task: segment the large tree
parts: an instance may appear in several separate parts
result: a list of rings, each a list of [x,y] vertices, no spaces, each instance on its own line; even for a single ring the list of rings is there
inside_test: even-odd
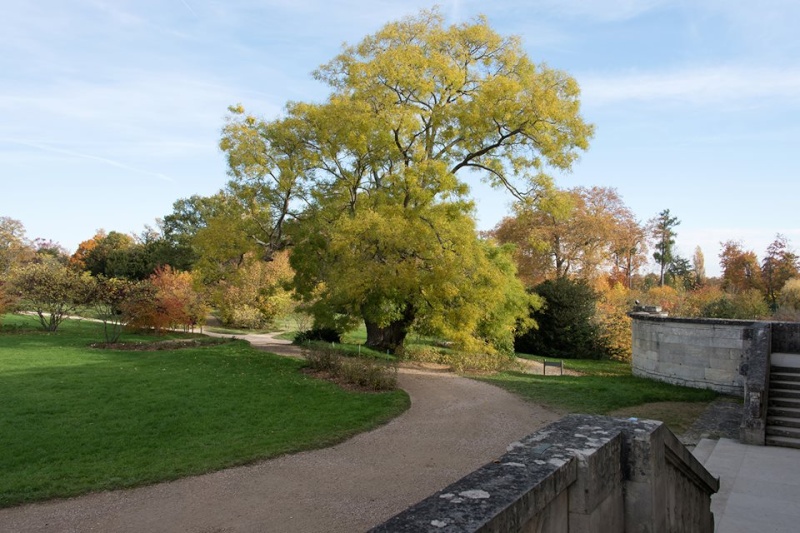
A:
[[[516,203],[515,216],[504,219],[491,233],[500,241],[516,245],[515,256],[522,279],[530,287],[549,279],[576,277],[589,280],[610,271],[627,280],[643,262],[643,233],[635,218],[614,189],[601,187],[579,188],[564,190],[550,188],[533,201]]]
[[[763,290],[763,282],[761,268],[756,254],[751,250],[744,250],[741,242],[731,240],[721,243],[722,249],[719,256],[722,273],[722,288],[726,291],[733,293],[740,293],[751,290]]]
[[[382,349],[397,350],[412,325],[439,331],[460,323],[462,333],[474,340],[482,335],[480,324],[499,308],[516,308],[512,273],[502,258],[505,253],[476,237],[467,181],[481,178],[525,201],[550,184],[549,169],[569,169],[581,149],[585,149],[593,129],[580,118],[577,83],[565,73],[532,63],[522,50],[519,39],[499,37],[484,20],[445,27],[442,17],[434,10],[390,24],[322,66],[314,75],[331,86],[331,96],[322,104],[290,103],[284,118],[270,122],[258,120],[234,106],[220,146],[228,153],[233,191],[241,198],[252,198],[261,209],[254,217],[261,223],[261,245],[275,250],[290,243],[299,292],[321,317],[349,322],[360,317],[367,324],[369,345]]]

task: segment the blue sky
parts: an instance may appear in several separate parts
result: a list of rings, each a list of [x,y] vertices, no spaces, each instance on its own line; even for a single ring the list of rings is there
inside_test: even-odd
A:
[[[322,100],[327,88],[311,78],[310,72],[337,54],[343,42],[355,43],[387,22],[435,5],[429,2],[285,0],[38,0],[32,3],[3,0],[0,38],[0,215],[22,220],[30,238],[51,238],[71,250],[100,229],[137,233],[169,212],[177,198],[215,193],[227,180],[223,154],[216,148],[227,106],[236,103],[265,118],[277,116],[288,100]],[[590,147],[570,173],[555,176],[560,186],[614,186],[642,222],[666,208],[681,219],[677,241],[679,252],[689,258],[698,244],[705,254],[707,272],[718,274],[719,241],[739,239],[760,255],[779,231],[800,249],[800,36],[800,3],[795,0],[499,0],[479,3],[464,0],[438,3],[449,21],[465,21],[482,12],[499,33],[520,35],[532,60],[570,72],[582,87],[583,115],[598,128]],[[508,212],[510,198],[501,192],[475,187],[480,227],[488,230]]]

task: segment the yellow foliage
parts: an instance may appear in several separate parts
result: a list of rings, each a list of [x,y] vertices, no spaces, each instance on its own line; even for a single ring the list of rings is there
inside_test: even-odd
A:
[[[254,328],[263,327],[277,317],[290,311],[293,305],[292,292],[288,287],[292,280],[294,274],[289,262],[288,251],[275,253],[271,261],[262,261],[249,255],[244,264],[229,281],[220,284],[220,293],[217,305],[221,320],[227,325]]]
[[[672,287],[665,285],[666,286],[654,287],[648,289],[644,296],[644,304],[649,305],[660,306],[664,312],[674,314],[678,309],[681,299],[680,294]]]
[[[622,361],[631,361],[632,340],[631,320],[628,314],[631,309],[631,302],[633,298],[630,291],[620,283],[616,283],[613,287],[607,287],[601,292],[596,309],[596,319],[598,323],[603,344],[610,358]]]

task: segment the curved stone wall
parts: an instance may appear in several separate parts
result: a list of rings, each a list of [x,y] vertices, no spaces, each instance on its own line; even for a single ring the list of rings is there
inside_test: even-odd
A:
[[[752,338],[752,331],[757,322],[737,320],[672,318],[643,313],[632,313],[632,369],[634,375],[686,386],[709,389],[728,394],[743,395],[745,378],[740,371]]]

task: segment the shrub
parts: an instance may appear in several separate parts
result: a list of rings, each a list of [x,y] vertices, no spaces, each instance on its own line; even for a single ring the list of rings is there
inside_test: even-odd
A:
[[[259,309],[253,306],[244,304],[235,307],[227,306],[218,308],[219,317],[223,324],[229,327],[249,329],[258,329],[264,327],[268,324],[269,320]]]
[[[317,349],[306,355],[307,367],[318,372],[327,372],[332,377],[362,388],[375,391],[392,390],[397,387],[397,367],[379,363],[375,360],[355,357],[349,358],[340,356],[336,351],[329,349]]]
[[[532,312],[531,317],[538,323],[538,328],[533,329],[522,335],[515,338],[515,351],[559,358],[600,358],[603,352],[599,329],[595,322],[597,294],[583,281],[561,278],[554,280],[548,280],[535,287],[534,291],[546,301],[543,308]]]
[[[404,356],[407,360],[424,363],[437,363],[444,364],[445,353],[441,350],[431,346],[410,345],[406,347]]]
[[[306,363],[308,367],[315,371],[332,372],[330,373],[335,374],[339,371],[341,357],[337,353],[332,350],[324,349],[317,349],[306,354]]]
[[[106,278],[99,275],[94,288],[94,293],[91,300],[98,317],[103,322],[105,342],[112,343],[118,340],[126,323],[128,318],[123,311],[126,304],[134,296],[136,289],[136,282],[117,278]]]
[[[406,360],[424,363],[433,363],[447,365],[457,372],[489,372],[505,370],[513,367],[515,358],[513,354],[501,352],[495,350],[485,351],[463,351],[437,348],[430,346],[418,346],[412,345],[406,348],[405,355]]]
[[[792,278],[787,281],[781,290],[777,299],[778,309],[778,315],[783,316],[797,316],[800,311],[800,278]]]
[[[341,333],[334,328],[324,327],[315,327],[309,330],[298,332],[293,342],[294,344],[299,345],[304,344],[309,341],[321,341],[333,343],[341,343]]]
[[[121,307],[127,322],[131,327],[154,330],[158,332],[172,328],[192,329],[197,325],[202,325],[209,310],[201,297],[193,288],[193,281],[191,273],[172,270],[168,265],[156,270],[149,279],[132,286],[129,298]]]
[[[443,354],[441,362],[450,366],[454,370],[458,372],[467,372],[471,371],[480,372],[491,372],[509,369],[513,365],[514,359],[514,355],[495,351],[490,353],[478,352],[451,352]]]
[[[22,266],[12,272],[11,279],[12,290],[20,299],[25,309],[29,309],[37,313],[40,323],[45,330],[55,332],[61,323],[70,313],[74,313],[77,308],[90,300],[93,289],[92,279],[88,274],[82,275],[70,269],[53,259],[47,259],[39,263],[33,263]]]
[[[675,314],[681,302],[681,295],[673,288],[667,285],[659,287],[652,287],[648,289],[643,298],[646,305],[658,306],[671,315]]]
[[[389,366],[378,363],[374,360],[363,359],[359,358],[345,358],[340,361],[338,376],[345,381],[367,389],[377,391],[395,389],[397,382],[397,370],[396,366]]]
[[[632,302],[633,298],[628,290],[620,283],[616,283],[613,287],[604,292],[598,302],[596,320],[599,328],[601,344],[606,355],[612,359],[627,362],[631,360],[632,347],[631,349],[632,333],[631,319],[628,314],[632,308]]]
[[[704,316],[705,309],[716,301],[725,297],[725,294],[719,286],[707,285],[693,291],[686,292],[674,314],[683,317],[700,317]]]
[[[704,307],[702,316],[711,318],[734,319],[743,319],[750,320],[763,318],[769,315],[769,307],[763,296],[763,293],[757,289],[749,289],[736,294],[725,293],[719,298],[712,301]]]

